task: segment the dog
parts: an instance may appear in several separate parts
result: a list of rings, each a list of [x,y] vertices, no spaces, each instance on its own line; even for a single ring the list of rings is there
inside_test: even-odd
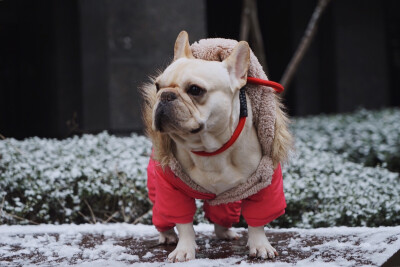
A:
[[[207,217],[214,225],[216,237],[223,239],[236,239],[240,237],[230,229],[232,223],[238,222],[241,209],[248,224],[248,244],[250,257],[273,258],[278,255],[276,249],[271,246],[264,231],[264,225],[284,213],[286,205],[284,201],[280,163],[285,161],[291,145],[291,136],[287,129],[288,120],[278,97],[271,92],[268,97],[271,119],[254,118],[257,108],[264,105],[250,99],[249,90],[240,90],[246,86],[252,53],[247,42],[238,42],[227,57],[216,61],[194,58],[189,42],[188,34],[183,30],[178,36],[175,43],[173,61],[166,69],[141,89],[144,98],[143,116],[147,134],[153,142],[153,152],[148,169],[148,180],[149,196],[153,204],[153,223],[160,232],[159,243],[177,243],[176,249],[167,256],[170,262],[179,262],[194,259],[197,247],[193,225],[193,217],[195,210],[194,198],[206,199],[204,209]],[[220,153],[214,154],[231,141],[241,123],[242,130],[230,146]],[[270,133],[267,137],[271,141],[260,142],[260,135],[267,135],[262,131]],[[269,174],[267,178],[259,178],[258,169]],[[260,123],[266,124],[268,131],[260,130]],[[246,113],[247,119],[242,121],[242,110]],[[278,204],[270,205],[264,203],[271,200]],[[178,231],[179,241],[174,229],[175,225]],[[264,170],[260,165],[269,165]]]

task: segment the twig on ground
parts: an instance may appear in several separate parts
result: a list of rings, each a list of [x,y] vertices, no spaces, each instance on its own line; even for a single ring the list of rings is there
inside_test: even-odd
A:
[[[57,201],[63,209],[65,212],[66,210],[66,209],[64,205],[63,206],[62,202],[57,198],[56,197]]]
[[[5,211],[2,211],[3,214],[7,216],[10,216],[16,219],[23,221],[27,220],[28,221],[32,224],[38,225],[40,224],[36,222],[22,217],[9,213]]]
[[[122,202],[121,213],[123,217],[124,221],[124,222],[128,222],[128,219],[125,213],[125,205],[123,200]]]
[[[3,196],[2,201],[0,207],[0,217],[2,217],[3,209],[5,200],[5,196]]]
[[[161,246],[167,245],[169,244],[158,243],[156,244],[148,247],[148,249],[150,249],[155,248]]]
[[[91,207],[86,200],[85,198],[84,201],[87,206],[88,206],[90,213],[92,217],[92,218],[94,225],[97,221],[96,220],[96,218]]]
[[[83,218],[84,216],[85,220],[92,224],[94,223],[89,219],[91,218],[89,218],[80,211],[78,211],[78,215],[79,213]]]
[[[117,221],[114,219],[114,216],[118,214],[119,212],[120,211],[115,211],[114,213],[107,218],[104,222],[105,223],[107,223],[111,220]]]
[[[138,194],[144,199],[148,199],[148,196],[147,195],[142,193],[136,186],[134,182],[133,182],[129,184],[133,187],[130,188],[133,188],[136,194]]]
[[[24,218],[21,217],[7,212],[3,210],[4,205],[5,201],[5,196],[3,196],[2,201],[0,207],[0,217],[2,217],[4,213],[5,216],[10,216],[16,219],[21,220],[26,220],[33,224],[38,225],[40,224],[36,222],[28,219]],[[5,136],[3,136],[0,134],[3,138]]]
[[[136,219],[133,223],[133,224],[137,224],[138,223],[148,214],[153,210],[151,209],[148,210],[148,211]]]

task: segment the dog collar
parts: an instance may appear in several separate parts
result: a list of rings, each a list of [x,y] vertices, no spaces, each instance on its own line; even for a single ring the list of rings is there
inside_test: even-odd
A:
[[[238,124],[233,134],[229,140],[220,148],[214,152],[196,151],[190,151],[199,156],[213,156],[219,154],[223,152],[233,145],[239,136],[243,129],[246,121],[247,115],[247,104],[245,92],[245,87],[240,89],[239,97],[240,103],[240,115]],[[261,79],[252,77],[247,77],[247,82],[250,83],[265,86],[272,87],[277,93],[281,93],[284,89],[282,85],[276,82]]]

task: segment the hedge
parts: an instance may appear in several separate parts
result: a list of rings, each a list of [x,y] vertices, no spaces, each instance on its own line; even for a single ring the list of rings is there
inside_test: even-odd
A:
[[[292,125],[292,129],[298,142],[304,144],[312,149],[331,152],[338,154],[351,161],[374,167],[380,165],[393,171],[400,172],[400,109],[395,108],[376,111],[369,111],[361,109],[351,114],[325,115],[296,119]]]
[[[151,204],[147,198],[146,179],[146,169],[151,149],[151,142],[145,137],[133,134],[129,137],[117,137],[104,132],[97,135],[76,136],[65,140],[30,138],[20,141],[10,138],[0,141],[0,223],[14,224],[45,223],[128,222],[151,223]],[[354,226],[367,226],[396,225],[400,223],[399,143],[400,129],[400,109],[386,109],[379,111],[360,110],[352,114],[298,118],[293,121],[292,130],[296,139],[296,149],[289,164],[283,167],[285,193],[288,207],[285,215],[271,224],[274,227],[302,227],[306,228],[343,225]],[[200,208],[195,217],[196,222],[204,221]]]

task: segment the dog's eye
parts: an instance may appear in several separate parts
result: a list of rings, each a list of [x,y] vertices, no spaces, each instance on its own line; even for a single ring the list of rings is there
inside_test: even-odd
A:
[[[160,90],[159,85],[158,83],[155,84],[157,92]]]
[[[201,88],[195,85],[191,85],[188,90],[187,93],[194,96],[198,96],[204,93],[204,90]]]

